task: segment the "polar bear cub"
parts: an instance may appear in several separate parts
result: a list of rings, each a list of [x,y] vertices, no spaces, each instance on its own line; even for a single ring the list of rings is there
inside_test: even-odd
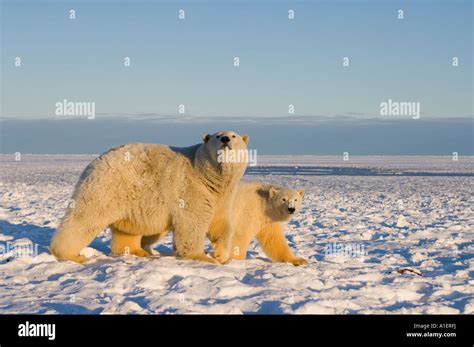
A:
[[[296,190],[278,186],[264,184],[260,182],[250,181],[240,181],[234,203],[232,218],[234,226],[234,233],[232,245],[232,259],[245,259],[248,246],[252,240],[256,238],[265,253],[273,262],[286,262],[291,263],[296,266],[307,264],[305,259],[295,257],[291,251],[284,236],[283,224],[288,221],[300,210],[302,199],[305,193],[303,189]]]
[[[215,259],[209,258],[204,251],[206,235],[210,238],[215,248],[215,258],[222,263],[230,259],[232,233],[231,213],[237,185],[247,166],[247,162],[219,160],[223,151],[247,151],[248,136],[229,131],[221,131],[211,135],[204,135],[202,143],[191,147],[177,148],[163,145],[138,143],[125,145],[114,148],[95,159],[83,172],[73,194],[74,206],[70,206],[51,242],[50,250],[58,259],[83,262],[87,259],[80,254],[81,250],[90,244],[100,231],[108,227],[112,228],[112,239],[111,248],[113,254],[132,254],[138,256],[150,255],[140,244],[143,235],[165,234],[169,229],[173,231],[177,251],[183,258],[217,263]]]
[[[275,262],[289,262],[296,266],[307,264],[305,259],[295,257],[289,248],[284,235],[283,224],[291,219],[301,208],[301,202],[305,190],[296,190],[262,183],[254,181],[241,181],[238,186],[232,211],[233,234],[232,243],[232,258],[242,260],[246,258],[247,249],[251,241],[256,238],[265,253]],[[144,249],[153,252],[153,248],[163,235],[143,236],[141,243]]]

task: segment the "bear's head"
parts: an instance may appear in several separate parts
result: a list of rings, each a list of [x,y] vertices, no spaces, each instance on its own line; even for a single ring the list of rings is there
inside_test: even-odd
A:
[[[203,149],[213,163],[222,170],[226,168],[236,168],[245,170],[249,161],[247,146],[249,139],[248,135],[240,135],[232,131],[220,131],[211,135],[207,134],[203,136]]]
[[[273,186],[271,186],[268,191],[268,211],[271,215],[272,220],[277,221],[287,221],[291,219],[293,215],[297,213],[301,208],[301,204],[304,193],[303,189],[296,190],[288,188]]]

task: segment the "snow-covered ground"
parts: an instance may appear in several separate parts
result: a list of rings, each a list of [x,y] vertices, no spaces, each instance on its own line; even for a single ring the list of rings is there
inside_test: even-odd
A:
[[[251,246],[248,259],[218,266],[176,259],[172,254],[170,237],[156,249],[162,253],[162,258],[109,257],[110,231],[104,231],[86,251],[94,258],[84,266],[69,262],[58,262],[47,251],[50,239],[69,201],[72,190],[81,171],[93,157],[66,155],[24,155],[16,162],[13,155],[1,155],[0,214],[0,313],[294,313],[474,313],[474,227],[473,200],[474,158],[459,157],[458,162],[449,157],[350,157],[347,162],[338,157],[259,157],[259,166],[250,169],[245,179],[257,179],[272,183],[304,188],[306,193],[302,210],[287,226],[287,238],[294,253],[309,259],[309,267],[270,263],[255,243]]]

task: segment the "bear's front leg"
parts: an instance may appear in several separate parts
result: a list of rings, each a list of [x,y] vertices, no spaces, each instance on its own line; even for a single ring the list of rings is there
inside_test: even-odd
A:
[[[188,214],[182,213],[173,224],[174,235],[173,238],[175,247],[178,254],[184,259],[200,261],[216,264],[220,263],[212,258],[207,256],[204,250],[206,235],[209,223],[205,223],[205,218],[201,218]]]
[[[307,260],[303,258],[299,258],[294,256],[289,247],[285,238],[283,229],[280,223],[274,223],[267,226],[257,234],[257,239],[264,252],[270,257],[273,262],[283,262],[290,263],[296,266],[304,265],[308,264]]]
[[[209,229],[208,237],[212,244],[214,252],[214,256],[222,265],[231,261],[231,250],[233,234],[233,226],[231,220],[224,218],[219,218],[221,219],[214,220]]]
[[[247,237],[245,237],[239,238],[234,235],[234,240],[233,240],[231,253],[232,259],[239,260],[245,260],[246,258],[247,250],[250,244],[251,240]]]

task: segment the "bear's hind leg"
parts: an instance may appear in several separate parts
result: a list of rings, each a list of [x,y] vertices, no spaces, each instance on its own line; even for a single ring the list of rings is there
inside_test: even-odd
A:
[[[141,243],[142,235],[134,235],[126,233],[121,231],[116,227],[112,225],[110,227],[112,231],[111,252],[114,255],[134,255],[140,257],[146,257],[152,255],[151,253],[142,248]]]
[[[104,229],[108,226],[106,223],[101,224],[97,222],[95,223],[90,223],[90,220],[86,220],[78,218],[74,215],[74,210],[72,210],[64,219],[52,239],[50,247],[50,252],[59,260],[70,260],[79,263],[83,263],[88,260],[85,256],[80,255],[80,252],[91,243],[94,238]]]

